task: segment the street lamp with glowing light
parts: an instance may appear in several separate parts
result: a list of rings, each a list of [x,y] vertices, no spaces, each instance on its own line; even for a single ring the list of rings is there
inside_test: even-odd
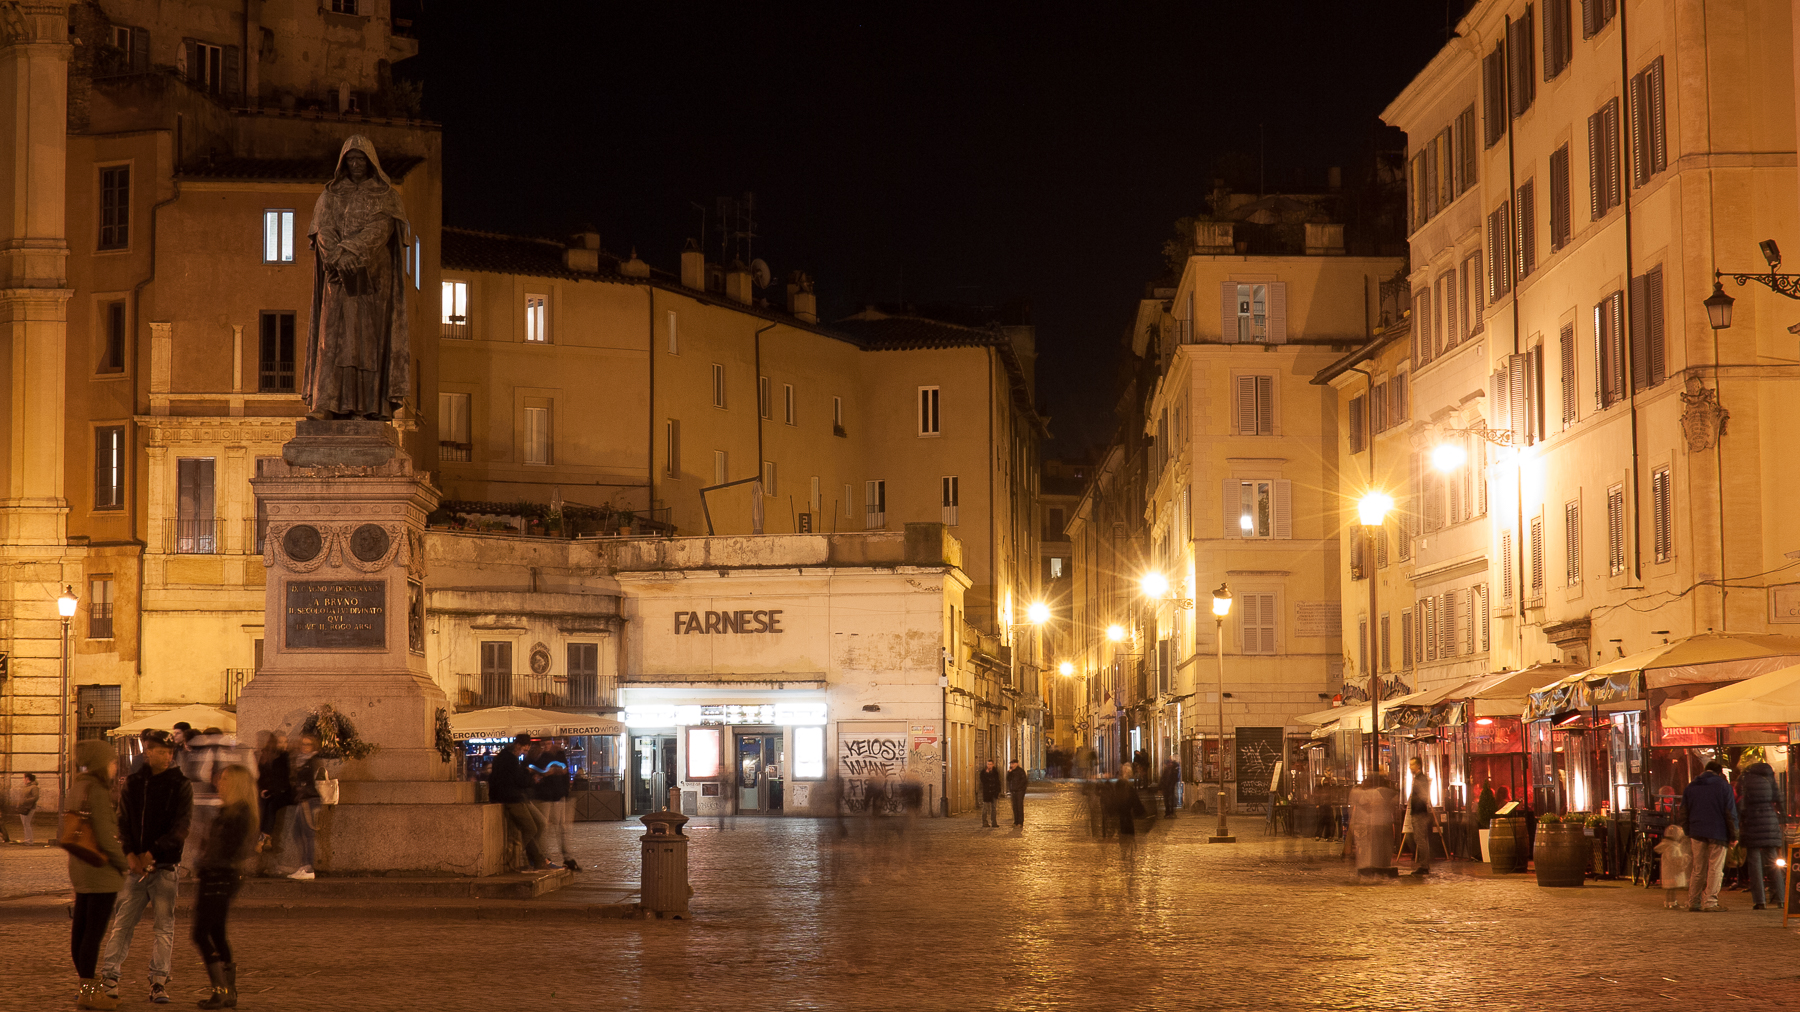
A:
[[[1166,596],[1169,590],[1169,583],[1166,577],[1158,572],[1149,572],[1142,577],[1140,583],[1142,591],[1147,597],[1156,598],[1161,598]]]
[[[1027,618],[1029,623],[1035,625],[1042,625],[1050,620],[1051,614],[1049,606],[1043,602],[1033,602],[1027,608]]]
[[[63,594],[56,600],[61,623],[61,694],[59,718],[59,756],[58,760],[59,798],[66,797],[69,786],[68,716],[70,703],[69,696],[69,643],[70,623],[77,610],[79,602],[73,591],[72,586],[66,585]]]
[[[1358,514],[1363,527],[1379,527],[1383,524],[1386,514],[1393,509],[1394,503],[1392,497],[1378,491],[1372,491],[1362,497],[1358,504]]]
[[[1212,611],[1215,616],[1222,619],[1229,614],[1233,601],[1232,597],[1226,587],[1222,584],[1220,588],[1213,592]]]
[[[1724,291],[1721,283],[1716,277],[1713,294],[1702,302],[1706,310],[1711,328],[1715,330],[1729,329],[1732,325],[1733,307],[1736,300]]]
[[[1445,443],[1432,448],[1430,455],[1430,461],[1434,469],[1440,472],[1450,472],[1459,468],[1465,463],[1467,456],[1466,450],[1461,446],[1451,443]]]
[[[1222,583],[1212,594],[1212,610],[1215,617],[1217,653],[1217,700],[1218,738],[1216,758],[1220,773],[1217,797],[1218,822],[1216,834],[1208,840],[1212,843],[1235,843],[1235,837],[1229,835],[1226,812],[1226,796],[1223,769],[1225,742],[1223,631],[1223,623],[1230,611],[1233,599],[1226,585]]]
[[[1059,673],[1064,676],[1072,676],[1075,672],[1075,668],[1072,662],[1064,660],[1058,666]]]
[[[1106,636],[1109,641],[1115,643],[1123,642],[1126,638],[1126,631],[1123,626],[1116,624],[1110,624],[1106,630]]]

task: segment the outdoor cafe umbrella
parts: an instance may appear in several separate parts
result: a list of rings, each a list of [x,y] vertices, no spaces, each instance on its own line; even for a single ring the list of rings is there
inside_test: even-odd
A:
[[[542,737],[557,737],[583,735],[616,735],[624,732],[624,725],[619,721],[583,714],[563,713],[516,706],[499,706],[459,713],[449,718],[452,740],[511,737],[521,733]]]
[[[130,735],[137,735],[146,730],[171,731],[176,723],[185,722],[195,729],[200,731],[215,727],[226,733],[234,733],[236,728],[236,717],[233,713],[203,704],[192,704],[178,708],[158,712],[108,730],[106,735],[116,738]]]
[[[1525,719],[1616,700],[1639,699],[1647,689],[1681,684],[1739,681],[1790,666],[1800,654],[1800,638],[1774,635],[1703,633],[1594,665],[1588,669],[1532,691]]]
[[[1688,700],[1670,704],[1665,711],[1666,721],[1673,726],[1688,727],[1800,723],[1800,663],[1710,691]]]

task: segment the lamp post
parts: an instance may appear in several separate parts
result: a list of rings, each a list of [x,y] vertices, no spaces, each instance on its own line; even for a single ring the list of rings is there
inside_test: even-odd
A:
[[[1230,612],[1233,597],[1223,582],[1213,593],[1212,611],[1215,616],[1217,653],[1218,699],[1218,751],[1216,757],[1216,768],[1219,774],[1217,799],[1218,821],[1216,834],[1209,838],[1209,843],[1235,843],[1235,837],[1229,835],[1226,812],[1226,795],[1223,767],[1225,745],[1223,631],[1223,622]]]
[[[1371,748],[1370,775],[1380,771],[1380,704],[1381,692],[1377,646],[1378,610],[1376,552],[1387,512],[1393,508],[1393,498],[1379,491],[1371,491],[1360,500],[1358,506],[1359,518],[1366,534],[1365,573],[1369,587],[1366,653],[1370,682],[1372,743]]]
[[[65,592],[56,600],[60,617],[60,646],[61,662],[59,721],[58,802],[62,804],[68,789],[68,769],[70,757],[68,743],[69,679],[69,640],[71,619],[77,610],[78,602],[71,585],[65,585]]]

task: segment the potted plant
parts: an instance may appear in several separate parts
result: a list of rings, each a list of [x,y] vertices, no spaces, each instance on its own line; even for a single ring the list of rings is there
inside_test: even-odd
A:
[[[1491,784],[1483,786],[1479,796],[1476,811],[1476,822],[1482,863],[1491,863],[1490,845],[1491,822],[1499,808]]]
[[[1567,820],[1553,812],[1540,815],[1533,854],[1537,881],[1540,887],[1576,887],[1584,884],[1588,858],[1587,839],[1583,833],[1582,816],[1572,813]]]

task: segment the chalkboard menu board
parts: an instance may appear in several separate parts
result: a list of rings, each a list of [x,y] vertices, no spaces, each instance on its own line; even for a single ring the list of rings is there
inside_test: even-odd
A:
[[[290,649],[384,648],[386,644],[386,582],[379,580],[359,581],[292,581],[287,584],[285,608],[285,646]]]
[[[1268,796],[1273,773],[1283,754],[1283,727],[1237,727],[1236,734],[1237,799],[1239,803],[1255,803],[1264,801]]]

